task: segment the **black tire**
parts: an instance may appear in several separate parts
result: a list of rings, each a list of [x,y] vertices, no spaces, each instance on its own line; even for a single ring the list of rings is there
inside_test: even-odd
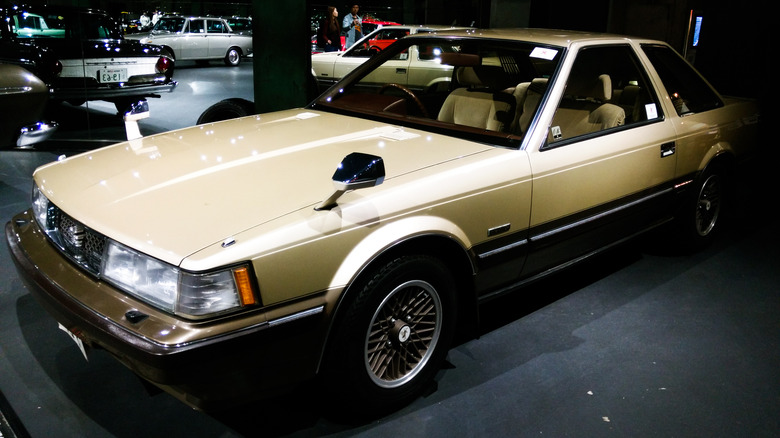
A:
[[[724,211],[724,207],[727,203],[727,175],[720,166],[714,166],[704,171],[698,178],[693,191],[678,214],[677,223],[682,249],[694,251],[702,248],[710,243],[722,226]]]
[[[241,54],[240,50],[235,47],[230,47],[227,52],[224,59],[225,64],[229,66],[238,66],[241,61]]]
[[[247,116],[255,113],[254,103],[245,99],[237,98],[231,98],[220,101],[206,109],[199,117],[196,124],[200,124],[209,123]]]
[[[426,256],[408,256],[396,259],[386,264],[373,275],[350,305],[336,330],[326,368],[326,384],[333,394],[337,395],[350,414],[365,417],[377,417],[407,404],[426,390],[445,359],[454,333],[456,314],[456,285],[445,265],[437,259]]]

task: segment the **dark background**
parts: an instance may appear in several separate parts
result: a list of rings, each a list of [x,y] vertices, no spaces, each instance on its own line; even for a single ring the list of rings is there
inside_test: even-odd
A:
[[[773,52],[766,28],[772,25],[768,9],[763,1],[741,2],[721,0],[588,0],[366,0],[359,3],[361,14],[370,14],[380,19],[408,24],[438,24],[481,27],[536,27],[617,33],[664,40],[685,55],[722,94],[762,98],[768,91],[768,60]],[[153,10],[190,15],[252,16],[255,24],[255,55],[274,62],[257,63],[255,74],[256,103],[260,112],[305,105],[310,94],[307,88],[312,17],[323,14],[328,4],[336,5],[342,18],[349,10],[349,3],[299,0],[272,1],[264,0],[242,0],[225,2],[176,0],[131,0],[124,2],[105,0],[55,0],[47,2],[32,0],[25,4],[72,5],[105,9],[117,16],[124,12],[131,16]],[[686,45],[691,12],[703,16],[700,44],[695,50]]]

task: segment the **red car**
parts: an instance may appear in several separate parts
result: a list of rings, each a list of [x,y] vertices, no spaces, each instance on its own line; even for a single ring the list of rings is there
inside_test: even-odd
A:
[[[362,32],[364,36],[376,30],[385,26],[393,26],[400,25],[400,23],[389,21],[378,20],[374,18],[369,18],[367,17],[362,19]],[[312,46],[312,54],[317,53],[321,53],[325,50],[317,45],[316,33],[312,38],[311,42]],[[346,50],[346,35],[342,32],[341,39],[341,51]],[[385,45],[376,44],[382,49],[386,47],[400,37],[399,37],[386,42],[388,43],[380,42]],[[371,43],[371,47],[375,46]]]

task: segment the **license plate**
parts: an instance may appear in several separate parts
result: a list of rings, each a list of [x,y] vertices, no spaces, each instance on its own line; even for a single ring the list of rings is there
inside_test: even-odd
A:
[[[64,326],[60,322],[59,329],[60,329],[69,335],[70,338],[74,341],[84,357],[88,362],[88,358],[85,346],[83,342],[79,337]]]
[[[125,82],[127,79],[127,69],[107,69],[103,70],[98,70],[98,78],[99,82],[104,83],[112,83]]]

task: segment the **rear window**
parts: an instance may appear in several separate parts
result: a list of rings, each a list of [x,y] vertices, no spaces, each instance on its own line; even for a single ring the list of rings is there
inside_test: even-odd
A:
[[[24,11],[19,12],[9,17],[12,31],[20,38],[44,38],[48,39],[55,38],[90,39],[96,40],[117,39],[122,38],[122,32],[118,22],[107,15],[90,13],[47,10],[39,13],[35,13]]]

